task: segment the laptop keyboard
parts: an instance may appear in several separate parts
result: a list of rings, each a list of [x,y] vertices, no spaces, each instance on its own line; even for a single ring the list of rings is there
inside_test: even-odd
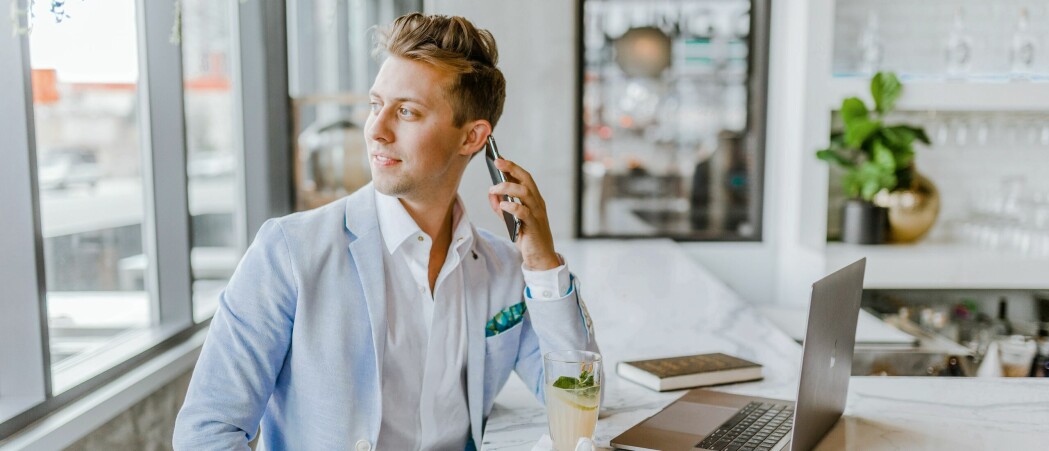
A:
[[[736,451],[770,451],[792,428],[794,409],[792,405],[756,402],[751,402],[740,410],[736,415],[721,425],[695,447],[713,450]]]

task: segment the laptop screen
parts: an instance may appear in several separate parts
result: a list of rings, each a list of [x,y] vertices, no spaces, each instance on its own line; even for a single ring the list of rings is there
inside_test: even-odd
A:
[[[791,442],[792,449],[812,449],[833,426],[844,411],[855,343],[856,328],[862,294],[865,259],[861,259],[813,284],[805,339],[803,345],[803,358],[795,411],[793,435]]]

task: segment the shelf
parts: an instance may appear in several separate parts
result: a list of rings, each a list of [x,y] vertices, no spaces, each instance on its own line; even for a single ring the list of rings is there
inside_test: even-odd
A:
[[[888,289],[1044,289],[1049,288],[1049,259],[1026,256],[1021,254],[990,250],[967,244],[940,242],[908,245],[852,245],[840,243],[828,243],[826,249],[826,264],[828,270],[840,268],[862,257],[867,257],[865,288]]]
[[[1016,81],[986,82],[904,80],[904,92],[897,103],[897,110],[981,111],[1049,111],[1049,82]],[[832,78],[825,97],[829,103],[826,107],[837,110],[844,98],[856,96],[860,97],[869,104],[873,104],[869,92],[870,79],[858,77],[854,78]]]

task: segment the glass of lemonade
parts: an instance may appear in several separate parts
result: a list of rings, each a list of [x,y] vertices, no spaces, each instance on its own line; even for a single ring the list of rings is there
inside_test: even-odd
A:
[[[602,376],[602,360],[600,354],[586,351],[551,351],[544,355],[545,385],[545,395],[550,435],[556,451],[575,451],[581,438],[591,445],[600,407]]]

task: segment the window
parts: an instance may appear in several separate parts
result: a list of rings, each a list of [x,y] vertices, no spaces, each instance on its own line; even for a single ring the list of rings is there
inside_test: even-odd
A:
[[[180,0],[173,3],[142,0],[70,2],[35,0],[0,0],[0,10],[11,12],[0,23],[0,114],[5,126],[0,155],[0,212],[0,286],[5,287],[0,299],[0,440],[126,373],[205,326],[215,309],[217,296],[262,221],[291,211],[288,110],[284,2]]]
[[[186,131],[187,163],[192,248],[190,258],[193,281],[193,315],[195,321],[200,322],[210,318],[217,306],[218,297],[236,266],[245,248],[244,218],[238,181],[242,179],[239,153],[236,148],[234,118],[233,71],[231,3],[226,1],[182,0],[182,33],[181,33]]]
[[[678,0],[663,2],[637,2],[621,0],[589,0],[581,3],[580,168],[578,235],[586,237],[668,237],[684,240],[761,240],[762,184],[769,2],[764,0]]]
[[[32,78],[38,186],[46,279],[46,304],[53,391],[58,393],[106,368],[109,361],[122,360],[127,356],[109,352],[115,345],[138,341],[135,337],[160,324],[153,312],[155,298],[146,289],[150,260],[143,246],[144,200],[141,118],[137,105],[139,101],[138,45],[135,26],[136,7],[133,0],[116,0],[98,3],[71,3],[66,12],[70,18],[61,22],[52,20],[43,1],[33,6],[36,19],[29,41]]]

